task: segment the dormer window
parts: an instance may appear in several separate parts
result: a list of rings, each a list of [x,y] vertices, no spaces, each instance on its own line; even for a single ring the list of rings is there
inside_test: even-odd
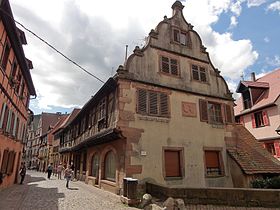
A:
[[[173,31],[173,41],[176,43],[186,46],[190,46],[189,34],[185,31],[181,31],[180,29],[174,28]]]
[[[242,94],[243,100],[244,109],[248,109],[252,107],[252,104],[249,90],[247,90],[246,92],[245,90]]]

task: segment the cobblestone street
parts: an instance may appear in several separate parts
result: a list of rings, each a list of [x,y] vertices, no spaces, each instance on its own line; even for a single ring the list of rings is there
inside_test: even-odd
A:
[[[104,210],[108,209],[115,210],[123,209],[132,210],[137,208],[128,207],[120,202],[120,198],[116,195],[85,184],[82,182],[70,182],[70,187],[68,190],[65,186],[65,180],[57,180],[58,177],[52,176],[50,180],[46,179],[46,174],[38,172],[28,171],[24,185],[20,185],[16,184],[13,186],[0,192],[0,210],[37,209],[51,210],[62,209],[60,210],[81,209],[87,210],[89,209]]]
[[[65,180],[57,180],[58,177],[52,176],[50,180],[46,179],[47,174],[39,172],[28,171],[24,185],[14,184],[16,185],[0,191],[0,210],[40,210],[38,209],[47,210],[81,210],[79,209],[88,210],[136,210],[137,208],[128,207],[120,202],[120,197],[109,192],[99,189],[78,181],[74,182],[70,182],[70,187],[68,190],[65,186]],[[261,210],[267,210],[271,209],[276,210],[279,208],[257,208],[216,206],[210,205],[186,205],[186,210]]]

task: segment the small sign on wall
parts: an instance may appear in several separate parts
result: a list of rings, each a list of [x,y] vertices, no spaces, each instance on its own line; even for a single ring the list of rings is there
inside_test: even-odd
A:
[[[194,103],[186,102],[182,102],[182,116],[189,117],[197,117],[197,115],[196,104]]]

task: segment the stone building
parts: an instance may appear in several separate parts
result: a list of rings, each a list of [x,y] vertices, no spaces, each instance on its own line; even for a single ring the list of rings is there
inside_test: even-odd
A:
[[[60,139],[60,152],[62,157],[67,157],[68,164],[74,163],[75,178],[82,180],[91,185],[117,193],[121,193],[123,184],[123,178],[130,177],[138,179],[140,188],[146,182],[167,186],[178,187],[232,187],[240,184],[235,179],[246,179],[242,184],[248,184],[247,177],[242,174],[244,167],[244,160],[237,155],[243,152],[237,145],[240,136],[233,120],[233,98],[224,79],[213,65],[198,34],[193,30],[193,26],[184,19],[182,11],[184,6],[177,0],[172,6],[173,14],[171,18],[166,17],[157,25],[156,29],[151,31],[143,48],[135,47],[133,54],[128,57],[123,66],[119,66],[116,75],[108,80],[82,108],[77,115],[62,128],[57,134]],[[260,170],[252,172],[249,176],[255,173],[280,173],[279,166],[268,158],[269,163]],[[252,144],[246,152],[255,151]],[[249,161],[255,160],[255,155]],[[272,165],[272,170],[266,170]],[[232,164],[235,168],[231,171]]]
[[[23,141],[26,135],[26,130],[28,122],[28,111],[30,96],[36,96],[35,89],[32,80],[30,72],[32,65],[31,61],[25,58],[25,56],[22,45],[27,43],[24,32],[17,28],[13,19],[12,20],[13,15],[11,9],[10,4],[8,0],[2,0],[0,6],[1,9],[0,14],[0,56],[0,130],[0,188],[4,188],[17,182],[18,171],[20,166],[23,147]]]

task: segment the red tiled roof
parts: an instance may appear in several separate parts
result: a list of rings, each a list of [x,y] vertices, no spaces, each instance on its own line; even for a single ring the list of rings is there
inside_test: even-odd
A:
[[[261,143],[257,141],[253,135],[242,125],[236,125],[234,129],[234,133],[236,136],[236,140],[235,144],[230,143],[232,145],[227,144],[227,150],[229,154],[238,164],[241,167],[245,174],[260,174],[273,173],[280,174],[280,161],[273,157],[268,151],[263,148]]]
[[[267,82],[260,82],[246,81],[241,81],[241,83],[247,87],[252,87],[265,88],[269,88],[269,83]]]
[[[69,114],[61,116],[60,120],[56,123],[51,132],[54,133],[58,130],[67,118],[68,118]]]
[[[269,85],[269,89],[265,90],[264,92],[257,101],[251,108],[250,111],[253,111],[259,108],[267,106],[275,103],[280,94],[280,69],[276,69],[278,70],[273,71],[262,77],[258,79],[254,82],[246,81],[247,86],[248,85],[253,83],[256,84],[261,85],[262,88],[267,86],[264,84],[268,83]],[[236,102],[236,106],[234,107],[234,111],[235,115],[242,115],[243,108],[242,97],[240,97]],[[253,86],[250,86],[250,87],[254,87]],[[258,86],[254,86],[255,87],[257,87]]]

